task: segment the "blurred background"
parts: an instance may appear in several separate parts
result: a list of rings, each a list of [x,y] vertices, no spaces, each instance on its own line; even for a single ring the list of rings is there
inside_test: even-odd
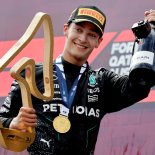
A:
[[[98,49],[93,52],[88,61],[95,70],[100,67],[104,67],[121,75],[128,74],[134,39],[131,29],[132,25],[136,22],[143,20],[145,10],[155,9],[155,1],[153,0],[144,1],[138,0],[116,0],[115,2],[110,0],[105,1],[103,0],[64,0],[38,0],[34,1],[30,0],[23,1],[19,0],[1,0],[0,11],[0,58],[5,54],[24,33],[37,12],[44,12],[50,15],[52,20],[54,31],[54,58],[58,56],[62,52],[65,39],[63,35],[63,25],[67,20],[73,9],[80,5],[96,5],[106,14],[107,20],[103,41]],[[102,120],[99,133],[95,151],[95,155],[155,155],[155,145],[154,141],[155,137],[155,91],[153,87],[147,98],[132,106],[117,112],[106,115]],[[12,66],[19,59],[24,56],[32,57],[37,62],[43,62],[43,53],[44,45],[43,38],[44,38],[42,25],[34,38],[24,50],[6,67],[4,71],[0,73],[0,105],[3,103],[4,99],[7,95],[10,88],[10,85],[13,79],[9,76],[9,71]],[[27,150],[17,153],[0,148],[0,155],[27,155]]]

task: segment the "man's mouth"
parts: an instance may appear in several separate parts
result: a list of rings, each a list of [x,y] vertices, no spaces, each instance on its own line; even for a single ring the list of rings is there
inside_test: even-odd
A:
[[[76,46],[77,47],[83,49],[89,48],[88,47],[74,42],[74,43]]]

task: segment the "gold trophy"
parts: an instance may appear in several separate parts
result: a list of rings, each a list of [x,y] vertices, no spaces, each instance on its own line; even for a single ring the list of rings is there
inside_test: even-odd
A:
[[[39,91],[36,85],[35,76],[35,61],[32,59],[25,57],[21,59],[11,68],[10,72],[12,77],[19,83],[21,90],[23,106],[28,107],[32,107],[31,94],[40,99],[48,101],[52,99],[54,90],[53,85],[53,67],[52,63],[53,59],[53,45],[54,39],[53,28],[50,16],[45,13],[41,12],[38,12],[34,17],[29,26],[22,37],[16,42],[0,60],[0,72],[3,71],[6,66],[17,56],[19,52],[21,52],[24,47],[31,41],[41,25],[42,23],[43,25],[44,33],[45,45],[44,52],[43,73],[43,77],[45,90],[43,94]],[[2,124],[0,121],[0,145],[4,148],[12,151],[19,152],[20,152],[26,149],[32,144],[35,138],[36,133],[34,128],[30,127],[27,128],[26,131],[22,131],[14,129],[5,128],[4,129]],[[25,69],[25,78],[21,77],[20,74],[23,69]]]

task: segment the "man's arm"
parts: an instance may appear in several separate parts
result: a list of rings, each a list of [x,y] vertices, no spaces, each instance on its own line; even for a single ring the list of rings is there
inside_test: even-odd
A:
[[[17,82],[15,81],[14,81],[11,86],[10,92],[9,93],[5,100],[0,109],[0,121],[2,122],[3,126],[7,128],[18,129],[25,129],[30,126],[30,127],[34,127],[36,124],[36,117],[35,110],[32,108],[30,108],[22,107],[22,103],[21,94],[20,88]]]

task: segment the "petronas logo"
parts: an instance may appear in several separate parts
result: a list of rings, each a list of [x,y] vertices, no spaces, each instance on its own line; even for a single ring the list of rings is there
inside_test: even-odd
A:
[[[94,75],[90,75],[89,80],[89,84],[91,85],[95,85],[96,83],[96,79]]]

